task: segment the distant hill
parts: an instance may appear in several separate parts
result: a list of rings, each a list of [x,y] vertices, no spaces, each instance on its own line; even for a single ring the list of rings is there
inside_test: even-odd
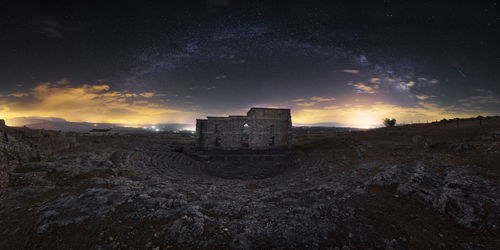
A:
[[[295,125],[292,129],[295,138],[296,137],[305,136],[317,134],[323,135],[328,134],[335,134],[349,132],[353,131],[364,130],[358,128],[340,127],[318,126],[309,126],[295,127]]]
[[[50,122],[68,122],[65,120],[60,118],[50,117],[17,117],[15,118],[6,120],[8,126],[23,126],[27,124],[32,124]]]
[[[129,128],[125,125],[120,124],[104,123],[75,122],[69,122],[63,119],[59,118],[55,118],[49,117],[50,118],[40,117],[17,117],[19,118],[7,119],[6,122],[7,126],[19,127],[24,126],[34,129],[41,129],[61,131],[87,132],[93,129],[114,128],[120,130],[127,128],[127,131],[134,128]],[[133,130],[142,130],[145,128],[151,129],[154,125],[154,128],[160,129],[162,131],[174,131],[183,130],[192,127],[191,125],[187,124],[157,124],[153,125],[149,124],[145,124],[140,127]]]
[[[342,123],[334,122],[325,122],[321,123],[305,124],[295,123],[293,124],[295,128],[296,127],[347,127],[347,125]]]

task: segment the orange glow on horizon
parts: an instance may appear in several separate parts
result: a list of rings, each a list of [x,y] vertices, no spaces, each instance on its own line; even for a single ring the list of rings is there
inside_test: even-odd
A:
[[[108,85],[91,85],[85,84],[75,88],[66,79],[55,83],[42,83],[28,91],[12,93],[7,95],[0,95],[0,117],[12,126],[21,126],[25,124],[16,124],[13,118],[24,117],[46,117],[61,118],[71,122],[109,123],[138,128],[148,124],[175,123],[194,125],[196,118],[202,118],[206,115],[180,109],[167,107],[161,100],[162,94],[152,92],[132,93],[125,91],[112,91]],[[361,128],[373,128],[381,126],[384,118],[395,118],[398,124],[404,123],[433,121],[443,119],[473,117],[480,115],[493,115],[469,106],[442,106],[428,101],[428,96],[417,96],[418,103],[413,106],[407,107],[384,103],[377,100],[378,96],[365,94],[349,98],[353,103],[339,101],[336,97],[327,96],[293,99],[288,103],[276,104],[270,103],[256,106],[271,107],[292,106],[292,123],[303,125],[312,125],[320,123],[337,123],[341,126]],[[240,108],[232,111],[222,110],[225,114],[242,114],[249,110]]]
[[[85,84],[78,87],[73,87],[66,81],[60,81],[55,83],[42,83],[30,90],[25,92],[19,92],[4,96],[0,96],[0,116],[8,121],[18,117],[48,117],[61,118],[71,122],[109,123],[120,124],[124,124],[128,126],[140,126],[140,124],[152,124],[168,122],[171,123],[186,123],[191,122],[194,117],[193,113],[167,107],[156,103],[153,97],[162,95],[151,92],[139,93],[132,93],[115,91],[111,91],[109,85],[89,85]],[[15,126],[24,124],[14,124],[11,122]]]
[[[357,105],[347,104],[341,105],[327,106],[315,108],[302,108],[298,107],[292,110],[292,119],[295,124],[307,125],[332,122],[333,121],[344,125],[348,127],[363,128],[373,128],[382,126],[384,118],[396,118],[397,124],[423,122],[440,120],[444,118],[448,119],[453,118],[462,118],[475,117],[479,115],[492,115],[478,110],[461,108],[462,109],[455,108],[454,106],[444,107],[432,103],[420,102],[414,107],[407,107],[377,102],[371,105],[367,104]]]

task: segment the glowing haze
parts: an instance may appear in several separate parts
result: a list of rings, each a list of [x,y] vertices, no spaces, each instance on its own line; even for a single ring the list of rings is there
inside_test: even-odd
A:
[[[167,122],[178,123],[188,122],[193,117],[192,113],[175,109],[171,109],[161,104],[163,100],[157,98],[163,95],[150,92],[134,93],[127,91],[111,91],[109,85],[89,85],[73,86],[65,79],[55,83],[42,83],[31,89],[25,92],[14,92],[0,98],[2,107],[0,114],[7,120],[18,117],[55,117],[74,122],[113,123],[122,124],[132,126],[142,124],[151,124]],[[21,124],[11,124],[14,125],[23,125]]]
[[[18,117],[55,117],[74,122],[113,123],[134,126],[145,124],[172,123],[183,123],[192,124],[195,118],[204,115],[180,108],[170,107],[164,95],[152,92],[135,93],[128,91],[112,91],[108,85],[90,85],[72,86],[68,80],[64,79],[55,83],[45,82],[25,92],[14,92],[0,97],[1,111],[1,116],[8,120]],[[432,121],[444,118],[463,117],[469,117],[479,114],[488,115],[477,107],[473,108],[465,107],[442,107],[436,104],[419,101],[412,107],[406,107],[370,100],[365,104],[359,99],[354,99],[353,103],[340,102],[335,97],[314,97],[295,99],[280,105],[292,108],[293,114],[293,123],[300,125],[306,125],[337,122],[339,126],[347,126],[363,128],[369,128],[379,126],[384,117],[394,117],[404,122],[421,122]],[[492,97],[490,101],[499,103],[500,99]],[[462,99],[460,103],[470,104],[467,99]],[[472,98],[471,102],[476,99],[483,100],[488,97]],[[364,97],[352,93],[352,97],[362,98]],[[226,115],[234,111],[229,108]],[[279,107],[272,104],[266,106]],[[24,124],[10,124],[19,126]],[[416,96],[418,100],[423,99]]]

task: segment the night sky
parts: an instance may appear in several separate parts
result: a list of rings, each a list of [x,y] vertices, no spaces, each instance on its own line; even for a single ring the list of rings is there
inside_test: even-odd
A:
[[[250,1],[211,0],[207,1],[40,1],[36,3],[0,3],[0,118],[31,117],[57,117],[72,121],[107,122],[131,125],[162,123],[195,123],[194,119],[212,115],[245,114],[250,107],[279,107],[292,109],[292,119],[295,125],[318,124],[366,127],[380,125],[384,117],[394,117],[401,123],[433,121],[448,118],[500,114],[500,6],[496,1]]]

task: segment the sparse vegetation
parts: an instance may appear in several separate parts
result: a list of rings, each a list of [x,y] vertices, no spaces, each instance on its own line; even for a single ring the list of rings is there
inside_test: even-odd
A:
[[[479,121],[479,125],[482,126],[482,120],[485,118],[482,116],[478,116],[477,118]]]
[[[393,119],[385,118],[383,122],[384,126],[387,127],[394,127],[396,124],[396,119],[392,118]]]

